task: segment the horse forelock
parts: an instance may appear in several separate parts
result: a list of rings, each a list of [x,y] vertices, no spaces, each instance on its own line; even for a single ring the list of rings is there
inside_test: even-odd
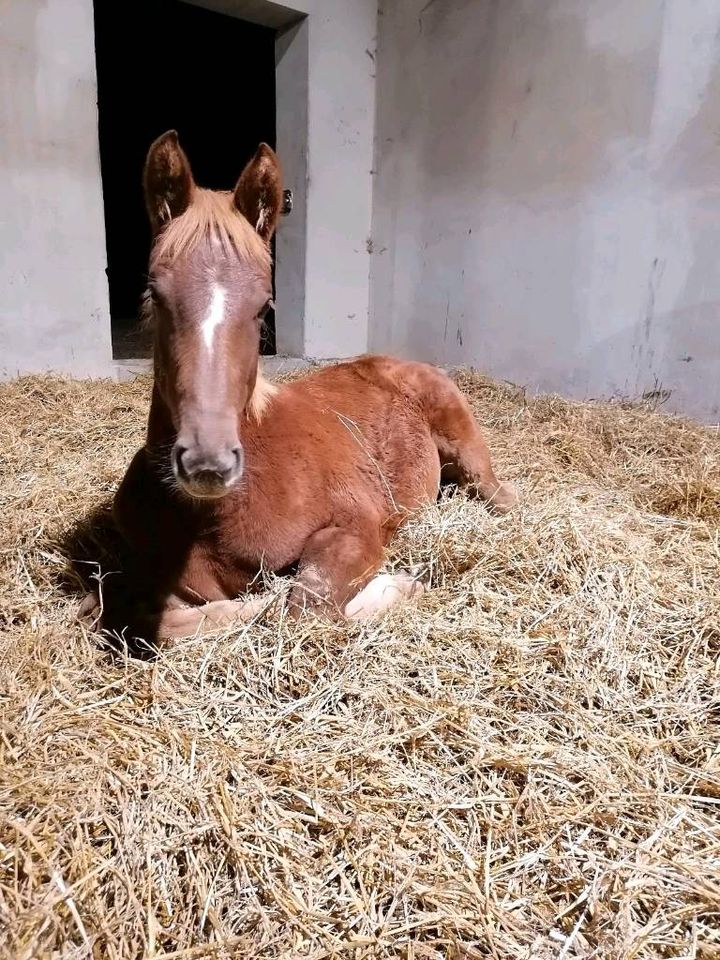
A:
[[[151,267],[160,263],[170,263],[190,254],[204,241],[215,240],[226,254],[233,252],[241,259],[263,271],[271,269],[271,254],[268,245],[236,207],[232,193],[195,188],[192,201],[183,213],[170,221],[155,240],[151,254]]]

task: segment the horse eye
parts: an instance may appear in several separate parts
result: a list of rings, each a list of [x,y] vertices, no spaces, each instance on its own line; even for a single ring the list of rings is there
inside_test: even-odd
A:
[[[275,305],[273,300],[271,297],[264,305],[258,313],[258,319],[264,319],[266,315],[270,309],[274,309]]]

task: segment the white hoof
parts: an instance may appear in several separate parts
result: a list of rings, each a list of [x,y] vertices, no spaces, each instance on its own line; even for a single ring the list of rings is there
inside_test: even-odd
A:
[[[419,597],[428,590],[426,584],[409,573],[379,574],[345,606],[345,616],[352,620],[362,620],[378,615],[407,600]]]

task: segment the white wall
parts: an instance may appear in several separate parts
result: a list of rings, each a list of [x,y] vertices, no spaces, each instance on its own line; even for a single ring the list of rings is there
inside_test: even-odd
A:
[[[276,268],[275,273],[275,328],[277,353],[286,356],[303,357],[306,353],[306,332],[311,330],[312,322],[306,323],[307,231],[309,182],[308,177],[309,42],[309,22],[306,18],[278,34],[275,45],[276,69],[276,145],[282,166],[285,185],[293,191],[293,208],[290,215],[280,220],[275,243]]]
[[[449,364],[468,363],[531,387],[579,396],[640,393],[660,387],[671,391],[669,407],[712,420],[720,418],[720,94],[720,4],[715,0],[501,0],[382,0],[379,19],[378,100],[371,292],[370,347]]]
[[[309,0],[309,123],[308,146],[307,270],[305,317],[305,355],[312,358],[347,357],[366,351],[368,340],[369,260],[368,246],[372,214],[372,175],[375,110],[375,65],[374,56],[377,16],[377,0]]]
[[[0,375],[11,376],[21,372],[53,370],[75,375],[108,375],[112,370],[103,211],[98,152],[92,0],[7,0],[3,3],[0,36],[0,337]]]

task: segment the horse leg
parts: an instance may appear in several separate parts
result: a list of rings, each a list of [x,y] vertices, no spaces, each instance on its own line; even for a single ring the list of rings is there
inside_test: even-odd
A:
[[[197,606],[185,606],[176,597],[169,597],[159,612],[148,612],[138,618],[140,629],[150,634],[153,640],[167,640],[193,636],[201,637],[225,628],[252,620],[266,609],[273,598],[269,595],[260,595],[240,600],[216,600]],[[78,611],[78,619],[91,629],[101,626],[102,614],[101,603],[97,593],[91,592],[83,600]]]
[[[160,614],[157,622],[156,635],[158,639],[164,640],[188,637],[201,637],[226,628],[252,620],[261,614],[269,605],[274,597],[266,595],[234,600],[218,600],[209,602],[199,606],[181,606],[173,604],[166,605]]]
[[[471,413],[468,408],[467,417],[458,418],[451,429],[435,437],[441,462],[441,473],[444,479],[456,482],[470,493],[486,501],[490,507],[498,513],[504,514],[511,510],[518,502],[518,495],[515,487],[512,483],[499,481],[493,470],[489,450]]]
[[[296,615],[304,609],[320,610],[333,615],[341,613],[349,599],[367,584],[380,566],[383,555],[383,547],[380,536],[379,521],[376,527],[372,522],[364,527],[331,526],[320,529],[309,538],[304,547],[299,561],[297,581],[289,596],[289,607],[292,615]]]
[[[384,611],[408,598],[420,595],[425,589],[425,584],[408,573],[375,575],[382,561],[383,549],[379,526],[376,530],[368,527],[363,531],[354,528],[334,526],[322,529],[308,539],[300,559],[297,583],[291,592],[289,600],[290,614],[296,616],[304,609],[315,609],[331,615],[343,615],[349,619],[364,619]]]
[[[494,473],[489,450],[467,400],[454,382],[444,373],[432,367],[422,365],[422,404],[435,443],[439,453],[443,478],[457,483],[488,502],[497,512],[506,513],[517,503],[518,497],[513,484],[500,482]]]

